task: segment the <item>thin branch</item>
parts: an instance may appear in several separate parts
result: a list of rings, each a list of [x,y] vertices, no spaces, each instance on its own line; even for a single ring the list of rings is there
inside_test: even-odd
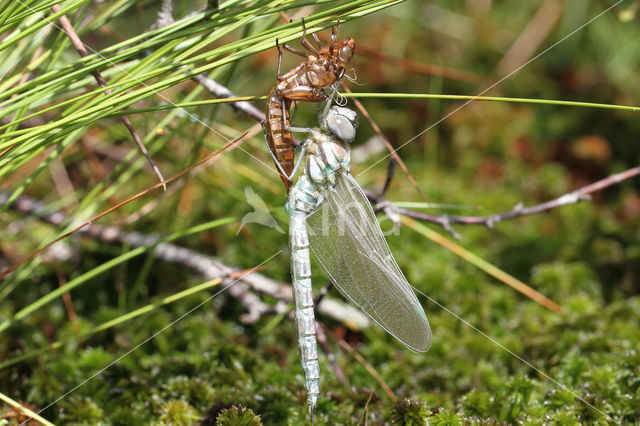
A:
[[[341,347],[351,354],[370,374],[379,384],[387,395],[391,400],[395,400],[396,396],[395,395],[389,386],[375,369],[348,343],[343,339],[339,337],[334,333],[333,336]]]
[[[205,89],[218,98],[233,98],[237,97],[233,92],[224,86],[218,83],[204,74],[200,74],[193,77],[191,79],[202,85]],[[260,122],[265,121],[265,114],[259,109],[252,104],[246,101],[235,102],[229,104],[235,111],[240,111]]]
[[[144,234],[137,232],[126,232],[114,226],[107,227],[93,223],[88,223],[76,232],[103,242],[125,244],[131,248],[154,246],[154,254],[156,258],[179,265],[210,280],[216,279],[222,276],[229,277],[241,269],[226,265],[217,259],[171,243],[159,242],[161,237],[156,234]],[[263,303],[254,295],[247,291],[247,286],[258,292],[289,303],[293,302],[291,286],[280,283],[256,272],[252,272],[241,277],[245,287],[239,291],[231,290],[239,284],[229,287],[230,294],[240,300],[249,312],[243,316],[243,320],[251,321],[267,312],[272,312],[271,307]],[[326,296],[317,307],[319,313],[355,329],[365,329],[371,324],[368,317],[355,307]],[[58,227],[67,222],[68,218],[66,214],[60,211],[51,212],[45,204],[26,196],[19,196],[9,208],[19,213],[37,216],[39,220]],[[0,192],[0,206],[7,201],[9,194]]]
[[[346,378],[337,361],[336,357],[334,353],[331,349],[328,343],[327,335],[325,331],[325,326],[316,321],[317,326],[316,329],[317,340],[323,351],[326,355],[333,369],[334,373],[340,382],[346,386],[350,386]]]
[[[538,9],[527,25],[496,67],[498,75],[503,76],[507,75],[510,71],[519,67],[530,59],[536,52],[538,48],[555,26],[565,9],[565,4],[564,0],[546,0]]]
[[[418,62],[403,58],[398,58],[385,55],[375,49],[369,48],[358,42],[356,49],[356,53],[360,54],[375,62],[384,62],[398,65],[403,69],[407,71],[419,74],[438,76],[447,79],[461,81],[471,83],[481,83],[483,79],[480,75],[469,72],[426,63]]]
[[[56,243],[77,232],[86,226],[94,222],[104,216],[135,200],[172,181],[179,178],[190,171],[214,158],[221,154],[227,150],[232,148],[251,132],[247,131],[218,150],[212,153],[203,159],[190,166],[162,182],[158,183],[111,207],[99,214],[85,221],[77,226],[73,229],[65,233],[24,257],[10,267],[0,272],[0,280],[6,276],[28,260],[36,256],[49,248]],[[7,198],[0,199],[3,204],[7,202]]]
[[[126,115],[120,115],[119,117],[128,130],[140,150],[146,158],[157,176],[163,184],[163,188],[166,192],[166,185],[164,182],[164,178],[159,169],[151,157],[138,134],[129,119]],[[69,38],[73,46],[81,57],[86,57],[88,53],[84,45],[67,17],[64,14],[59,17],[59,23]],[[106,95],[110,95],[112,91],[106,88],[107,82],[96,68],[92,73],[98,85],[103,88]],[[61,8],[58,4],[52,6],[52,11],[56,13],[60,12]]]
[[[508,212],[486,216],[431,215],[409,209],[394,207],[395,211],[399,214],[419,220],[438,224],[451,233],[454,237],[460,238],[451,228],[451,224],[474,225],[481,225],[491,228],[496,224],[502,221],[540,213],[559,207],[589,200],[591,194],[634,177],[640,175],[640,165],[622,172],[617,173],[546,202],[529,207],[524,207],[521,202]],[[365,194],[372,203],[378,204],[387,201],[365,189]]]
[[[397,152],[376,123],[371,117],[368,112],[357,98],[352,98],[353,102],[361,113],[368,121],[373,129],[383,141],[389,151],[391,156],[397,163],[405,173],[412,185],[423,199],[426,200],[426,197],[418,185],[415,179]],[[354,93],[343,83],[341,83],[342,88],[348,93]]]

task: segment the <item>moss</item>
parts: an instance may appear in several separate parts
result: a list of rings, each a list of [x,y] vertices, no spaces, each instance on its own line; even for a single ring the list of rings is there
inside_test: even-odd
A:
[[[404,226],[388,242],[409,282],[430,298],[419,297],[433,329],[433,346],[428,353],[412,353],[377,326],[355,331],[323,314],[317,316],[327,330],[329,352],[320,352],[321,393],[316,409],[316,424],[574,424],[637,423],[640,410],[640,202],[637,177],[593,196],[593,200],[497,224],[492,228],[455,225],[461,245],[560,304],[565,314],[553,313]],[[41,414],[56,424],[184,424],[246,421],[250,424],[309,424],[295,325],[274,298],[253,292],[269,309],[254,323],[245,323],[246,306],[220,287],[171,303],[106,331],[90,334],[93,327],[172,296],[204,279],[186,268],[149,253],[101,272],[69,293],[75,318],[63,301],[55,299],[0,333],[0,364],[61,339],[65,343],[0,370],[0,391],[37,409],[74,390]],[[428,211],[434,214],[487,215],[508,210],[519,203],[534,205],[638,163],[640,120],[626,112],[490,102],[462,104],[435,100],[367,99],[369,113],[397,147],[446,115],[450,117],[399,151],[428,200],[456,206]],[[527,27],[538,6],[532,2],[493,2],[486,11],[480,2],[398,2],[392,8],[345,23],[341,31],[388,55],[437,61],[484,77],[494,75],[507,40]],[[640,26],[619,23],[614,12],[590,23],[580,35],[558,45],[500,86],[501,95],[640,105],[636,61]],[[215,166],[195,171],[177,192],[152,193],[103,217],[100,223],[152,235],[167,235],[223,216],[241,217],[249,211],[243,188],[252,187],[286,229],[285,196],[276,175],[270,177],[237,148],[217,157]],[[53,211],[64,210],[72,222],[156,183],[144,171],[119,181],[134,163],[122,162],[113,175],[98,176],[116,166],[110,151],[119,152],[126,130],[107,119],[86,126],[99,139],[98,164],[88,147],[64,149],[57,158],[68,172],[75,192],[62,198],[49,174],[43,172],[26,190]],[[120,244],[87,236],[62,240],[72,248],[72,258],[51,263],[51,251],[36,257],[0,281],[0,322],[67,282],[129,250]],[[179,239],[176,244],[244,269],[268,262],[260,273],[282,283],[291,280],[286,235],[252,223],[239,232],[235,223]],[[383,64],[358,54],[354,63],[365,92],[472,93],[476,85],[447,78],[414,74],[399,64]],[[187,115],[174,118],[149,148],[166,176],[176,173],[221,146]],[[0,264],[22,258],[62,231],[12,210],[1,214]],[[244,94],[264,95],[273,86],[276,56],[273,49],[243,59],[229,76],[229,87]],[[111,28],[116,35],[136,33],[137,1],[125,1],[117,13],[102,14],[104,2],[92,2],[87,15],[105,20],[87,28]],[[3,156],[2,191],[30,180],[31,165],[41,164],[40,140],[32,140],[34,152]],[[225,105],[188,107],[231,136],[255,124]],[[387,172],[376,155],[352,166],[358,181],[373,191],[381,189]],[[64,69],[75,54],[53,54],[47,49],[63,36],[53,30],[47,38],[20,40],[15,49],[44,48],[52,70]],[[421,198],[400,171],[385,196],[390,200],[416,201]],[[223,20],[206,19],[182,30],[203,33],[225,29],[245,7],[241,4]],[[155,136],[155,123],[166,116],[166,111],[131,115],[134,127]],[[600,2],[578,2],[584,10],[568,7],[561,27],[581,15],[596,16]],[[226,35],[219,43],[236,40],[274,22],[258,17],[256,22]],[[607,157],[585,159],[574,148],[597,139]],[[53,106],[70,94],[45,83],[43,101]],[[177,102],[198,87],[187,81],[167,90]],[[307,124],[316,121],[315,105],[301,105],[296,121]],[[111,199],[87,199],[98,181],[108,182]],[[81,91],[95,90],[91,75],[87,73],[68,82]],[[112,34],[91,30],[92,43],[106,47],[114,43]],[[259,135],[243,146],[250,154],[266,159]],[[335,335],[350,343],[377,374],[336,343]],[[359,127],[355,149],[376,135],[365,123]],[[33,76],[13,74],[8,64],[7,82],[46,75],[44,68],[33,69]],[[447,11],[447,26],[433,26],[432,10]],[[193,2],[175,2],[177,18],[193,11]],[[141,21],[154,22],[156,9],[144,8]],[[7,12],[7,33],[22,20]],[[315,264],[314,285],[321,286],[326,278]],[[0,406],[1,414],[13,425],[17,415]],[[319,11],[350,2],[319,2]],[[38,121],[26,120],[17,131],[26,132]],[[284,2],[287,15],[303,2]],[[30,160],[15,173],[4,172],[23,160]],[[156,208],[138,216],[148,201]],[[150,107],[161,101],[150,96],[144,100]],[[29,63],[17,61],[20,69],[30,70]],[[53,107],[48,119],[63,111]],[[35,56],[25,50],[24,61]]]
[[[462,426],[464,423],[464,419],[460,414],[447,410],[441,410],[432,416],[428,420],[428,424],[436,426]]]
[[[60,415],[60,422],[73,425],[92,424],[100,424],[102,421],[107,419],[105,412],[95,401],[88,397],[80,397],[72,396],[62,403],[62,409]]]
[[[222,410],[216,419],[217,425],[222,426],[260,426],[263,424],[260,419],[260,416],[255,415],[252,410],[241,406],[232,406],[231,408]]]
[[[171,399],[161,404],[159,412],[159,421],[163,424],[168,425],[185,426],[193,424],[199,417],[197,411],[184,400],[176,399]]]

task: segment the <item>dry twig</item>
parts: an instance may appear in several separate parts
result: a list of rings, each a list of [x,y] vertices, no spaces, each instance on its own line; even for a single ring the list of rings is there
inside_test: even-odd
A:
[[[590,195],[594,193],[633,177],[640,175],[640,165],[625,171],[611,175],[603,179],[546,202],[529,207],[524,207],[521,202],[508,212],[486,216],[432,215],[408,209],[396,207],[392,208],[399,214],[419,220],[440,225],[454,237],[458,239],[461,237],[452,229],[451,224],[474,225],[482,225],[492,229],[497,222],[540,213],[562,206],[573,204],[591,199]],[[388,201],[374,194],[370,191],[364,191],[371,202],[377,205]]]
[[[390,153],[391,157],[403,170],[409,179],[412,185],[423,199],[426,200],[426,197],[418,185],[415,179],[397,152],[376,123],[371,117],[368,112],[357,98],[353,98],[352,100],[360,112],[367,120],[378,135],[383,141]],[[341,86],[347,93],[354,93],[342,83]]]
[[[148,152],[142,140],[137,133],[128,117],[124,115],[119,116],[119,117],[128,130],[140,150],[144,155],[162,184],[164,190],[166,190],[166,185],[164,182],[164,178],[159,169]],[[83,43],[74,29],[66,15],[61,15],[59,18],[59,23],[69,38],[72,44],[82,58],[86,57],[88,53]],[[110,95],[112,91],[106,88],[107,84],[105,80],[97,69],[92,71],[93,76],[100,87],[103,88],[106,95]],[[52,12],[57,13],[62,9],[58,4],[57,4],[52,6]]]
[[[560,17],[561,17],[565,7],[564,0],[546,0],[538,9],[526,27],[517,39],[511,46],[497,66],[497,72],[500,76],[504,76],[526,63],[535,53],[538,48],[553,28]]]
[[[154,256],[164,261],[178,264],[210,280],[216,279],[222,276],[229,277],[240,269],[228,266],[216,259],[179,246],[175,244],[159,242],[160,236],[155,234],[147,235],[137,232],[126,232],[114,226],[107,227],[93,223],[87,223],[76,232],[104,242],[125,244],[133,249],[140,247],[154,247]],[[253,290],[288,303],[293,301],[291,286],[280,283],[256,272],[252,272],[242,277],[241,282],[244,286],[236,284],[228,289],[232,296],[239,299],[248,311],[241,319],[247,322],[253,322],[267,312],[272,312],[272,307],[263,303],[260,298],[249,292],[247,286]],[[369,318],[358,309],[341,301],[327,297],[316,307],[319,313],[340,322],[353,329],[363,329],[370,325]],[[67,222],[68,216],[60,211],[50,212],[44,204],[26,196],[19,196],[10,207],[21,214],[35,215],[40,220],[55,226],[59,226]],[[10,195],[0,192],[0,206],[6,202]],[[70,253],[66,249],[63,253]],[[58,255],[57,260],[62,260]]]
[[[384,62],[392,64],[396,64],[405,70],[413,73],[437,76],[447,79],[471,83],[482,83],[482,78],[480,75],[465,71],[429,64],[418,62],[403,58],[397,58],[388,56],[381,53],[378,50],[370,48],[358,43],[356,50],[357,53],[377,62]]]

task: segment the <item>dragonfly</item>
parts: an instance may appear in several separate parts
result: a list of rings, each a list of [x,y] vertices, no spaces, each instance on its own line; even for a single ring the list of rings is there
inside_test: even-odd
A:
[[[350,173],[350,155],[349,144],[355,139],[358,115],[353,111],[341,106],[330,106],[328,101],[318,128],[289,127],[290,131],[305,132],[309,135],[302,145],[292,176],[294,176],[304,159],[304,171],[290,192],[286,205],[290,220],[289,239],[291,254],[291,269],[299,350],[310,417],[313,424],[314,411],[320,392],[320,382],[310,256],[311,252],[331,281],[346,299],[358,306],[377,323],[412,351],[425,352],[431,347],[431,331],[426,314],[390,251],[372,208],[363,191]]]
[[[273,158],[288,193],[289,192],[294,164],[294,145],[291,133],[288,128],[290,124],[290,110],[293,101],[316,102],[326,101],[329,96],[322,90],[333,85],[341,80],[345,72],[345,66],[349,63],[353,56],[355,48],[355,42],[353,38],[348,38],[342,41],[337,41],[339,23],[333,27],[329,45],[324,47],[316,33],[312,34],[318,48],[314,47],[306,38],[306,27],[302,19],[303,34],[301,40],[301,44],[308,52],[298,50],[286,44],[281,47],[296,55],[304,57],[305,61],[281,76],[282,51],[276,38],[276,46],[278,50],[277,84],[271,92],[267,101],[266,117],[263,126],[265,133],[265,141]]]

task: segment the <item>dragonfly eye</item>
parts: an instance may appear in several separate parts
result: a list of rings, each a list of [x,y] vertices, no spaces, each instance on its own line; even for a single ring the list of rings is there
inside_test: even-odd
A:
[[[326,118],[327,128],[340,139],[347,142],[351,142],[355,139],[355,135],[356,131],[354,123],[344,116],[340,115],[333,115]]]
[[[344,46],[342,47],[341,47],[338,54],[340,62],[347,63],[351,60],[353,56],[353,51],[350,46]]]

